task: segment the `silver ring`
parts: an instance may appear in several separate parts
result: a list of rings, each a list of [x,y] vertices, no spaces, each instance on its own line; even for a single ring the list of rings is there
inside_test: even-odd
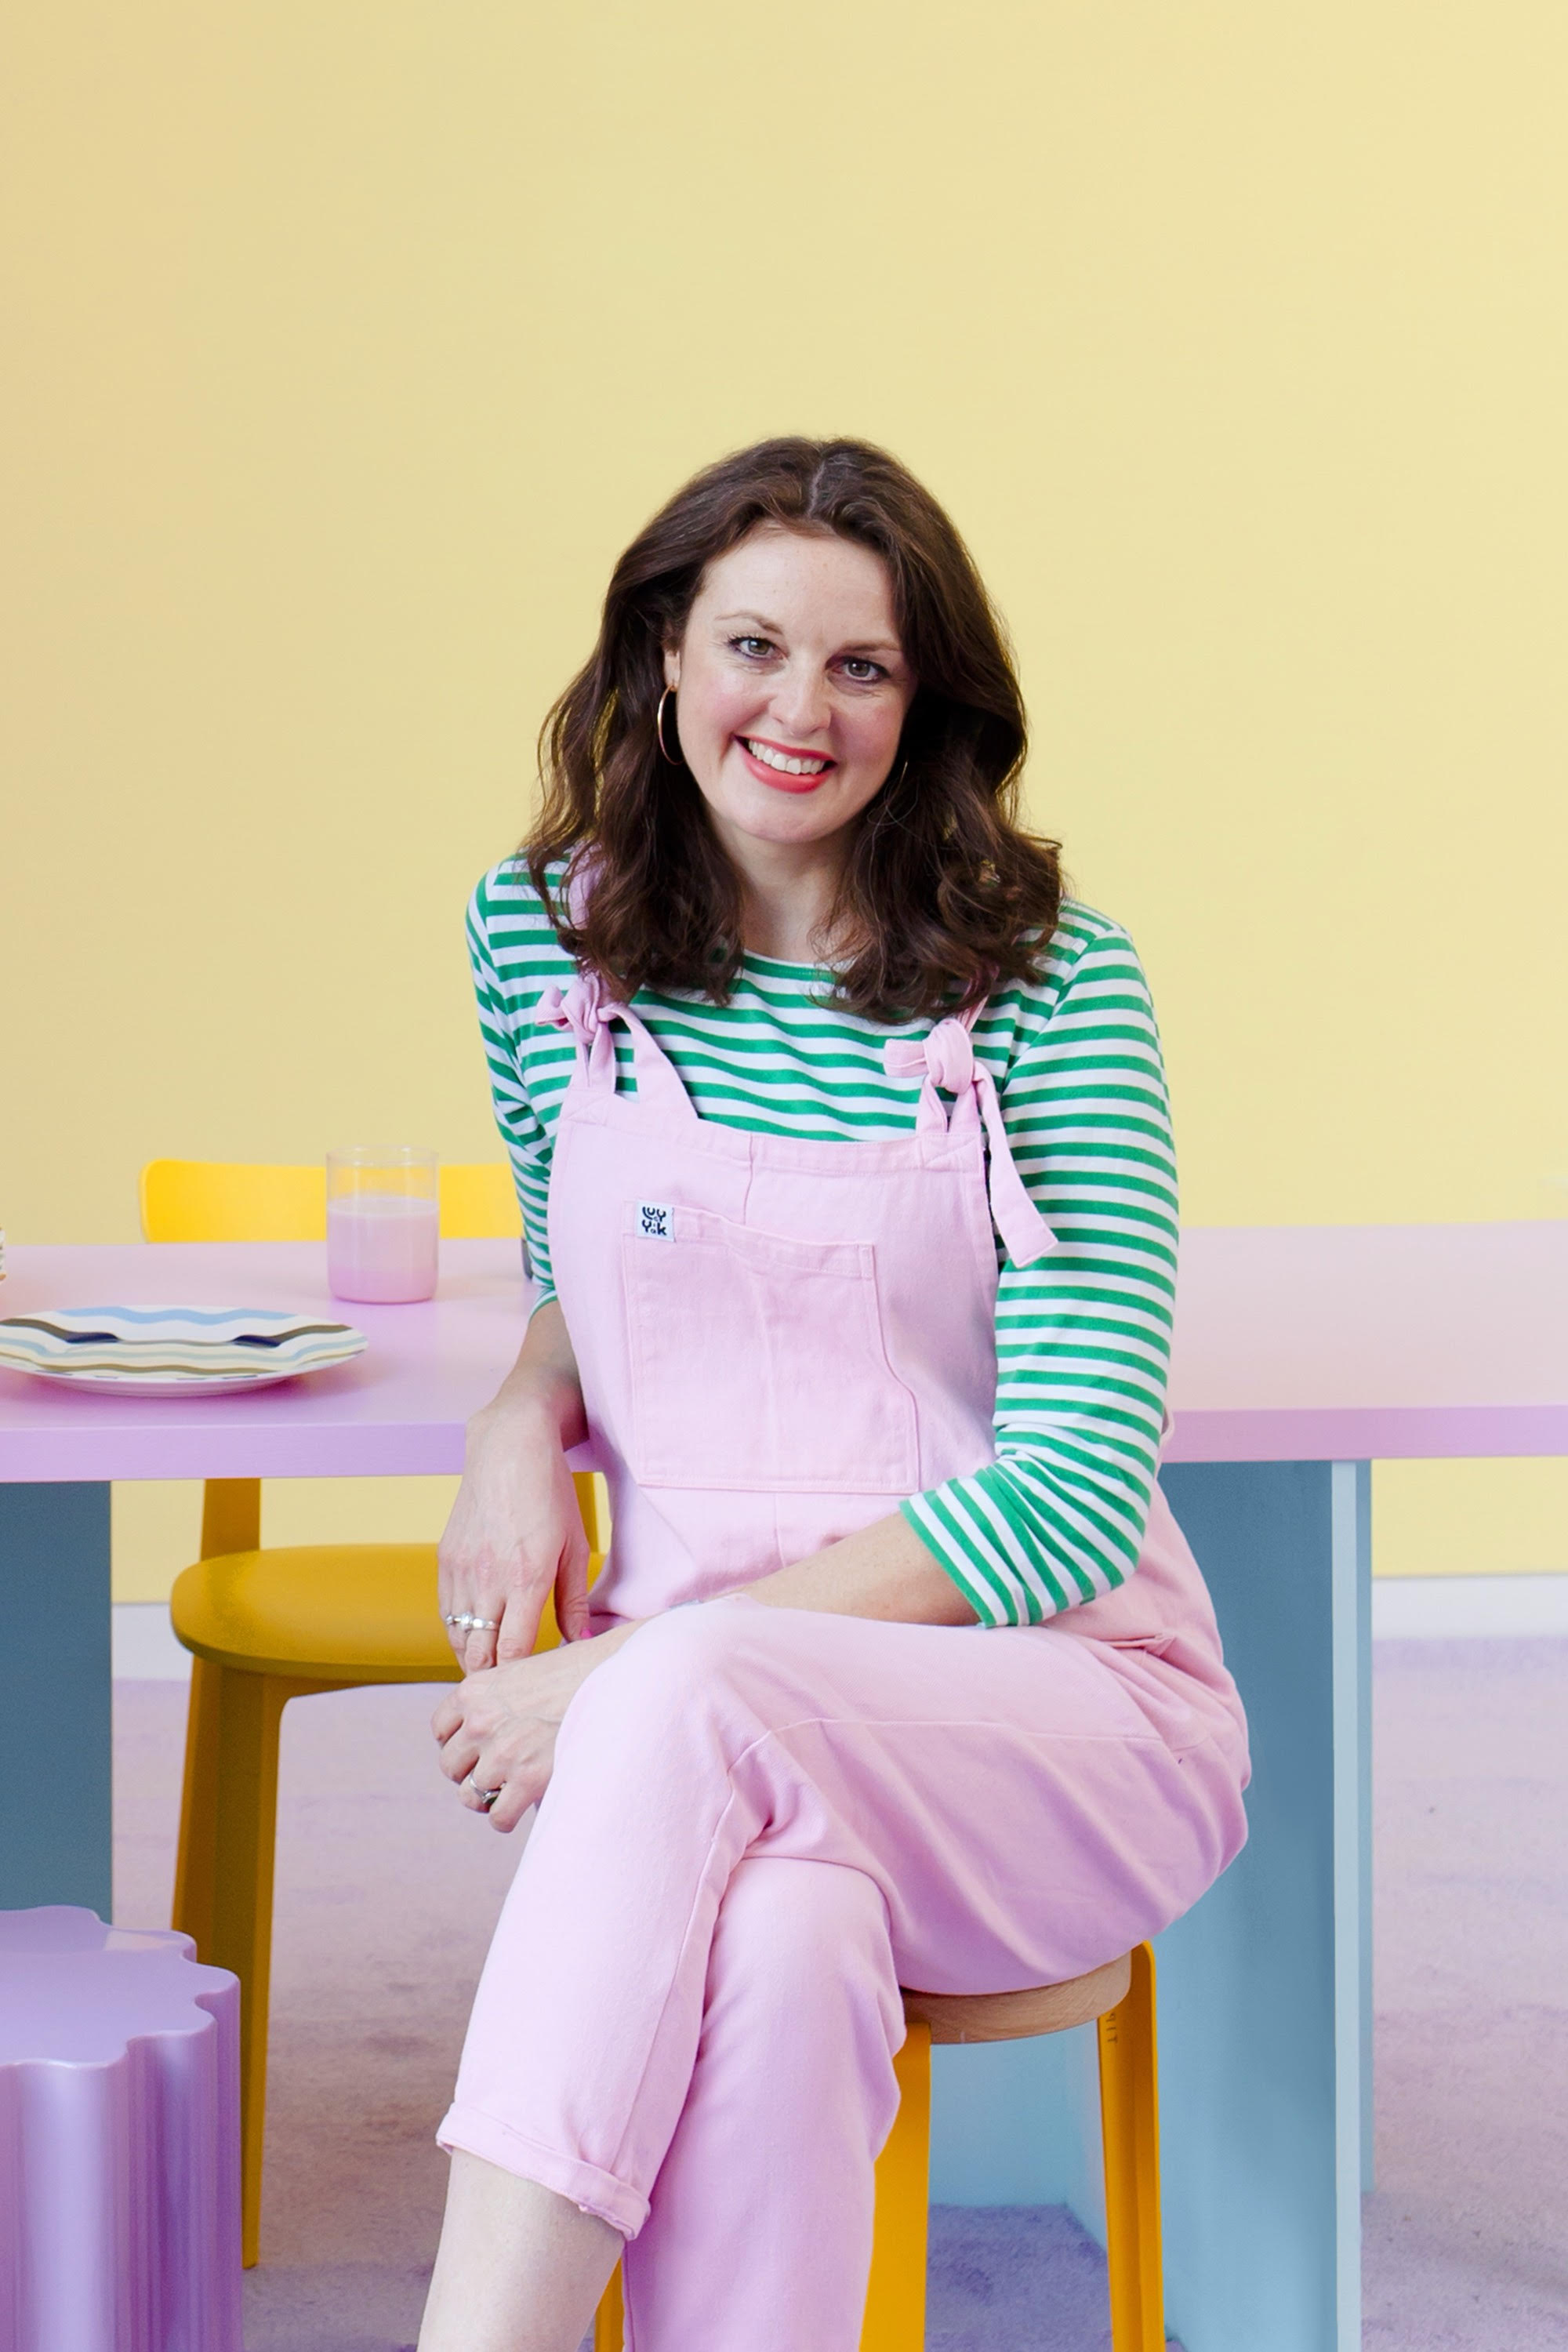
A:
[[[488,1811],[504,1790],[500,1787],[486,1790],[479,1789],[472,1774],[468,1777],[466,1784],[473,1792],[482,1807]]]
[[[468,1616],[465,1621],[470,1632],[499,1630],[499,1621],[487,1620],[475,1616]]]

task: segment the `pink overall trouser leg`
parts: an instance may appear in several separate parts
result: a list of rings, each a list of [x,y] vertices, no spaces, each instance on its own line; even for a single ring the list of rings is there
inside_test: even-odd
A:
[[[1144,1654],[1037,1630],[954,1630],[779,1611],[741,1599],[670,1613],[648,1624],[582,1688],[562,1728],[553,1780],[490,1948],[443,2138],[602,2213],[628,2237],[628,2314],[635,2352],[856,2352],[869,2253],[872,2164],[895,2112],[891,2057],[903,2034],[899,1983],[954,1991],[998,1990],[1069,1977],[1110,1958],[1186,1910],[1243,1843],[1240,1735],[1232,1716],[1199,1685]]]

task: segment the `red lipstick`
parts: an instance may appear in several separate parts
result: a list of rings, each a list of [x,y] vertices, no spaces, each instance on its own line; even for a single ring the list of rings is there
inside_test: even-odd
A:
[[[834,770],[837,762],[818,751],[775,742],[769,739],[755,737],[747,739],[737,736],[735,740],[749,772],[754,778],[773,789],[797,794],[808,793],[816,790]],[[753,756],[748,748],[748,741],[755,741],[788,758],[805,760],[822,760],[824,764],[817,773],[808,775],[795,775],[770,766]]]

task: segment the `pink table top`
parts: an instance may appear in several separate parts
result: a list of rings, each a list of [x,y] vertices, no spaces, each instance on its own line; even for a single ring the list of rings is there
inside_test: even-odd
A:
[[[1568,1454],[1568,1222],[1458,1226],[1194,1229],[1184,1237],[1169,1460],[1184,1462]],[[403,1475],[459,1470],[467,1417],[493,1392],[521,1344],[528,1301],[515,1242],[444,1243],[440,1287],[433,1302],[409,1307],[350,1306],[329,1298],[322,1244],[14,1247],[0,1316],[59,1307],[163,1303],[325,1309],[365,1330],[371,1345],[354,1363],[243,1397],[153,1399],[79,1392],[0,1370],[0,1481]]]
[[[421,1305],[382,1307],[333,1300],[326,1286],[325,1244],[213,1244],[16,1247],[7,1253],[8,1279],[0,1287],[0,1317],[70,1305],[166,1304],[300,1308],[351,1324],[366,1333],[368,1349],[351,1363],[245,1395],[160,1398],[87,1392],[0,1368],[0,1480],[412,1475],[461,1470],[465,1420],[494,1392],[515,1357],[525,1329],[528,1300],[517,1241],[444,1242],[437,1297]]]
[[[1183,1238],[1172,1397],[1175,1423],[1167,1460],[1354,1460],[1568,1454],[1568,1221],[1461,1224],[1190,1229]]]

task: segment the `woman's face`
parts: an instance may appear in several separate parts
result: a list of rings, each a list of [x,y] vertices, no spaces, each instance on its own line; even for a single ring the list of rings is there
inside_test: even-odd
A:
[[[707,568],[679,646],[666,649],[665,676],[675,693],[679,742],[726,848],[744,865],[747,843],[805,846],[824,843],[847,828],[874,797],[891,770],[916,682],[899,641],[889,576],[880,556],[842,537],[763,525]]]

